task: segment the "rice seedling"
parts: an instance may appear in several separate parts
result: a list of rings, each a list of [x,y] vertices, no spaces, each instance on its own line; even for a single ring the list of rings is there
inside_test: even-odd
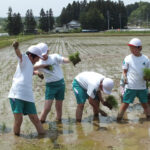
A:
[[[150,81],[150,69],[148,68],[144,68],[143,72],[144,74],[144,80],[146,80]]]
[[[81,61],[80,57],[79,56],[79,52],[77,52],[71,55],[69,55],[69,59],[73,64],[74,66]]]
[[[6,129],[6,125],[3,121],[1,128],[1,132],[4,133]]]
[[[38,73],[38,77],[41,79],[44,79],[44,75],[41,73],[39,75]]]
[[[143,73],[144,74],[143,77],[146,82],[146,87],[148,88],[149,87],[150,75],[150,69],[148,68],[144,68]]]
[[[111,105],[111,107],[116,109],[118,107],[118,103],[115,97],[111,95],[107,97],[106,98],[105,105],[110,107]]]
[[[53,71],[53,66],[51,65],[49,65],[44,68],[50,71]]]

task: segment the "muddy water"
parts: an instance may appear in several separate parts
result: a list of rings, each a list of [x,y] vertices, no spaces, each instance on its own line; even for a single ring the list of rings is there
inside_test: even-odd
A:
[[[11,85],[17,62],[14,52],[11,47],[4,48],[0,50],[0,98],[0,149],[15,150],[25,150],[29,149],[34,150],[43,149],[47,150],[51,149],[74,150],[78,149],[79,150],[119,150],[150,150],[150,122],[146,121],[143,111],[137,99],[130,107],[125,115],[125,119],[120,123],[116,123],[117,110],[110,110],[103,106],[101,106],[104,111],[108,113],[108,117],[102,117],[100,114],[98,118],[93,118],[93,112],[87,101],[85,105],[83,116],[83,120],[81,124],[75,124],[75,118],[76,102],[71,87],[71,83],[74,77],[80,72],[88,70],[91,71],[95,71],[104,74],[105,76],[113,78],[115,82],[115,88],[113,89],[113,93],[117,98],[120,105],[120,99],[118,90],[121,73],[121,64],[124,57],[130,53],[126,44],[132,37],[124,36],[126,37],[74,37],[37,39],[27,42],[21,43],[20,48],[23,53],[31,45],[40,42],[46,42],[48,45],[51,51],[50,53],[58,53],[64,56],[67,56],[73,52],[78,50],[81,55],[82,62],[75,67],[71,64],[62,65],[66,83],[66,95],[63,107],[63,120],[61,125],[55,121],[56,114],[54,104],[46,122],[47,123],[43,124],[47,134],[43,136],[38,136],[34,127],[29,120],[28,117],[24,117],[24,119],[21,130],[21,137],[14,137],[12,132],[13,122],[13,117],[7,97]],[[33,85],[36,102],[37,111],[39,116],[44,104],[44,88],[45,83],[37,77],[33,77],[34,82]],[[141,36],[140,38],[143,44],[143,53],[150,57],[150,52],[149,36]]]

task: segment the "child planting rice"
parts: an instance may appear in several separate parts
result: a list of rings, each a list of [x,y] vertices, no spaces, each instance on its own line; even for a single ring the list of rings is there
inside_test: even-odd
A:
[[[104,116],[107,116],[107,114],[99,108],[99,104],[101,100],[102,104],[110,108],[111,108],[110,105],[106,104],[103,99],[102,96],[102,92],[104,92],[106,94],[110,94],[114,85],[114,84],[113,80],[95,72],[83,72],[79,74],[78,74],[73,81],[72,86],[73,86],[73,90],[76,97],[77,103],[76,116],[76,120],[77,122],[81,122],[82,118],[82,115],[84,107],[87,98],[89,102],[89,103],[93,108],[93,110],[94,116],[98,116],[99,112],[100,113]],[[95,97],[98,96],[97,98]]]
[[[32,88],[32,83],[33,69],[33,65],[40,59],[38,58],[42,58],[42,54],[40,50],[35,46],[30,46],[27,51],[26,54],[21,54],[21,53],[18,47],[19,47],[19,43],[18,42],[14,42],[13,45],[15,52],[18,58],[18,63],[17,67],[13,80],[12,86],[9,93],[9,97],[11,106],[14,116],[15,121],[14,122],[14,134],[16,135],[20,135],[20,131],[21,125],[23,121],[23,115],[28,115],[30,119],[36,128],[38,133],[41,134],[45,133],[44,132],[44,130],[38,117],[37,114],[35,105],[34,100]]]
[[[43,43],[40,43],[36,45],[42,52],[43,60],[41,60],[37,63],[36,64],[34,68],[36,74],[39,74],[39,72],[45,73],[44,74],[46,84],[45,99],[45,103],[44,108],[42,112],[40,118],[40,120],[43,124],[46,120],[47,116],[51,109],[54,98],[56,101],[56,111],[57,115],[56,120],[61,121],[62,117],[62,106],[64,98],[65,90],[65,86],[64,77],[60,64],[68,63],[70,62],[69,58],[66,58],[58,54],[54,54],[48,55],[48,48],[47,44]],[[77,53],[76,57],[78,55]],[[36,71],[37,70],[39,71]]]
[[[141,104],[148,119],[150,118],[150,109],[147,102],[148,102],[147,93],[146,82],[143,77],[143,72],[144,68],[150,68],[150,62],[147,56],[146,56],[141,53],[142,47],[141,41],[137,38],[133,38],[129,43],[128,45],[130,49],[131,53],[130,55],[126,56],[123,62],[122,69],[123,69],[124,81],[126,85],[125,86],[126,89],[124,94],[123,97],[123,103],[122,103],[118,113],[117,119],[118,121],[122,120],[124,114],[130,103],[133,103],[135,97],[138,97]]]

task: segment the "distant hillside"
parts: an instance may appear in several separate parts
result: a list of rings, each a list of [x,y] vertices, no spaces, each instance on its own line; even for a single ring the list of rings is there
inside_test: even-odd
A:
[[[140,3],[131,4],[133,5],[128,5],[126,6],[128,14],[128,24],[130,24],[142,26],[148,26],[150,25],[149,21],[150,23],[150,3],[148,2],[138,2]]]

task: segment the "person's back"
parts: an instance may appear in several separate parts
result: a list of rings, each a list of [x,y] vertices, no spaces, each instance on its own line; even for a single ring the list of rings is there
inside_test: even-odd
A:
[[[83,72],[77,75],[75,78],[84,89],[87,90],[90,85],[95,87],[96,88],[100,87],[99,86],[99,83],[106,77],[100,74],[95,72],[90,72],[86,71],[84,72]]]

